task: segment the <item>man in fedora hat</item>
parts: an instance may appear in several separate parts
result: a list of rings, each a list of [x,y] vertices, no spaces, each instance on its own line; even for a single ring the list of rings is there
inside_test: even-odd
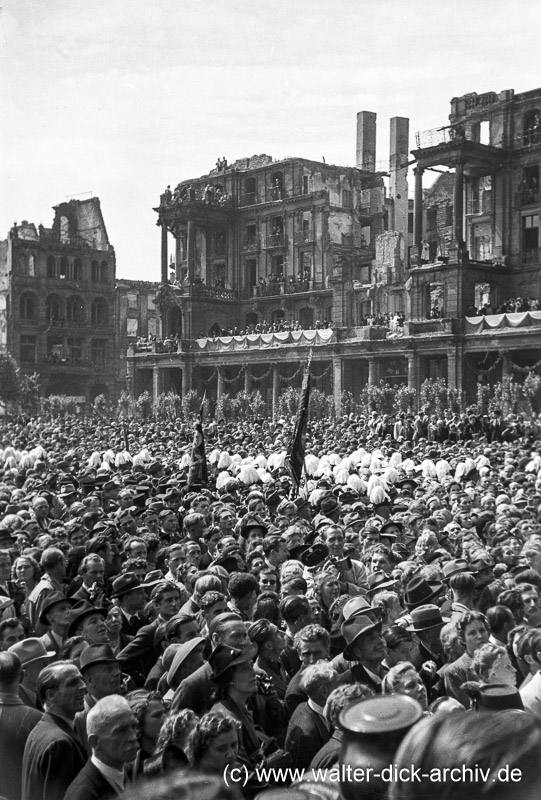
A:
[[[424,669],[420,673],[427,688],[429,699],[434,699],[444,693],[443,682],[437,672],[444,666],[445,660],[442,643],[440,637],[443,626],[451,620],[442,616],[439,607],[433,604],[425,604],[410,611],[411,624],[405,629],[416,634],[419,641],[419,651],[423,664]]]
[[[429,603],[435,603],[439,597],[443,594],[445,587],[441,581],[434,581],[430,582],[418,574],[407,583],[404,599],[404,604],[409,611]]]
[[[105,644],[108,642],[107,629],[105,624],[106,610],[95,607],[88,602],[81,600],[74,605],[70,613],[70,623],[68,629],[68,637],[80,635],[90,644]]]
[[[367,685],[377,693],[381,693],[381,684],[386,671],[383,665],[383,661],[387,653],[385,642],[382,633],[382,623],[377,621],[371,616],[361,613],[353,616],[343,622],[341,630],[346,646],[343,652],[343,656],[346,661],[353,662],[349,670],[353,681]]]
[[[145,588],[141,585],[141,581],[135,573],[131,572],[127,572],[113,579],[112,588],[112,597],[116,602],[122,613],[122,622],[121,633],[128,636],[135,636],[139,630],[150,622],[147,616],[143,613],[147,600]]]
[[[83,710],[77,713],[74,722],[78,737],[89,753],[86,728],[86,721],[89,711],[102,698],[121,693],[122,681],[122,674],[120,665],[109,644],[90,644],[83,651],[80,658],[80,671],[86,686],[86,692]]]
[[[41,671],[51,660],[56,655],[54,650],[46,650],[40,639],[33,637],[23,640],[11,646],[7,651],[14,653],[19,659],[21,663],[21,679],[19,687],[19,697],[25,704],[33,708],[37,708],[37,691],[38,677]]]
[[[40,623],[48,627],[48,631],[39,638],[46,650],[53,650],[57,656],[67,636],[67,633],[70,621],[70,614],[71,608],[76,602],[72,598],[68,598],[61,592],[54,592],[46,598],[40,617]]]
[[[61,549],[54,547],[49,547],[43,551],[40,561],[40,565],[45,574],[29,595],[27,602],[27,612],[29,617],[31,629],[37,637],[46,633],[46,627],[40,621],[40,617],[46,597],[54,592],[63,591],[62,583],[66,573],[66,557]]]

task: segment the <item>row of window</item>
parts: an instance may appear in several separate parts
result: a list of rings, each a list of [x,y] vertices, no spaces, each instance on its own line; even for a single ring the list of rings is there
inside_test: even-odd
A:
[[[77,295],[67,298],[64,309],[63,299],[58,295],[50,295],[46,298],[45,309],[45,319],[51,323],[85,323],[87,318],[86,306],[82,298]],[[27,292],[20,296],[20,319],[24,321],[36,321],[38,317],[38,300],[34,294]],[[109,320],[109,307],[107,302],[104,298],[98,297],[93,300],[90,307],[90,320],[92,324],[99,325],[107,324]]]
[[[81,258],[56,257],[51,255],[47,258],[46,269],[46,278],[79,281],[85,280],[85,266]],[[90,280],[95,283],[105,283],[113,279],[113,274],[107,261],[101,261],[93,260],[90,265]],[[21,253],[18,258],[19,275],[30,277],[36,277],[36,257],[33,253],[27,254]]]
[[[70,364],[74,366],[85,364],[85,339],[68,337],[66,342],[57,337],[48,337],[47,342],[47,349],[44,361],[53,364]],[[20,358],[22,365],[38,364],[38,336],[22,334],[20,338]],[[108,339],[92,339],[90,343],[89,360],[96,366],[105,366],[108,354]]]

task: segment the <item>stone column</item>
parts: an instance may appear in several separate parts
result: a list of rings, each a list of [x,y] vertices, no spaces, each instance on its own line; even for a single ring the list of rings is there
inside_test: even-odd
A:
[[[379,364],[376,358],[372,357],[368,359],[368,381],[369,385],[374,385],[378,382],[379,376]]]
[[[280,392],[280,378],[278,365],[274,364],[272,370],[272,409],[273,417],[277,416],[276,415],[277,406]]]
[[[454,239],[458,242],[459,246],[463,246],[463,219],[464,207],[463,205],[464,185],[463,165],[459,162],[456,166],[455,173],[453,207],[453,233]]]
[[[161,282],[165,285],[168,281],[168,250],[167,233],[167,229],[164,219],[161,222]]]
[[[457,389],[457,364],[456,353],[454,349],[447,351],[447,385],[449,389]]]
[[[407,356],[408,360],[408,388],[414,388],[418,393],[419,383],[419,356],[416,354],[410,354]]]
[[[244,369],[244,391],[248,394],[252,393],[252,377],[249,370],[249,368],[247,365]]]
[[[418,255],[420,256],[422,245],[423,219],[423,201],[422,180],[424,169],[418,165],[414,170],[415,178],[414,207],[414,233],[413,244],[417,249]]]
[[[224,392],[224,368],[220,366],[217,369],[217,401],[220,400]]]
[[[188,276],[190,283],[193,283],[195,279],[195,262],[196,240],[196,223],[190,219],[187,224],[187,260]]]
[[[161,368],[158,366],[153,366],[153,401],[157,400],[158,396],[162,391],[163,381],[162,379],[163,377]]]
[[[502,380],[506,378],[511,378],[513,374],[511,364],[511,360],[507,354],[502,357]]]
[[[191,365],[187,364],[182,368],[182,394],[183,398],[192,387],[192,378]]]
[[[338,417],[341,413],[342,385],[342,359],[338,356],[333,356],[332,360],[333,374],[333,396],[335,412]]]

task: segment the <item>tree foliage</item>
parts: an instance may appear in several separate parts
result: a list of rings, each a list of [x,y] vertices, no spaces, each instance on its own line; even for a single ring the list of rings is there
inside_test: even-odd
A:
[[[9,404],[13,403],[18,399],[20,391],[20,380],[19,369],[13,357],[8,353],[0,353],[0,401]]]

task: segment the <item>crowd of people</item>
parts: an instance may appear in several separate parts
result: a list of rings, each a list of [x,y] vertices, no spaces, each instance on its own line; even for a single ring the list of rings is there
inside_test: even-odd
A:
[[[163,196],[163,200],[166,205],[170,205],[188,202],[201,201],[208,205],[215,205],[226,206],[232,204],[232,197],[228,193],[223,191],[222,187],[208,183],[203,187],[197,187],[191,184],[180,184],[172,191],[169,184],[165,190]]]
[[[191,425],[181,421],[120,424],[87,417],[2,419],[0,429],[0,795],[10,800],[88,800],[188,797],[253,797],[276,783],[261,767],[287,767],[306,771],[297,788],[317,797],[479,798],[490,780],[490,797],[500,800],[537,798],[541,790],[541,424],[506,415],[382,415],[376,410],[368,418],[351,415],[309,424],[303,478],[295,492],[286,454],[292,431],[290,420],[205,424],[208,476],[194,482]],[[370,754],[382,763],[423,766],[423,784],[395,776],[388,784],[309,783],[314,769],[367,762]],[[467,765],[472,774],[459,785],[450,778],[429,783],[430,768]],[[222,781],[236,767],[244,777],[239,789]],[[517,768],[521,778],[507,784],[498,768]],[[486,767],[491,778],[473,775],[475,766]],[[280,773],[284,791],[291,779]]]
[[[541,310],[541,300],[538,298],[526,298],[519,297],[515,298],[511,298],[494,307],[490,302],[485,303],[479,308],[471,307],[467,309],[466,316],[483,316],[495,314],[518,313],[523,313],[529,311],[537,311]]]

